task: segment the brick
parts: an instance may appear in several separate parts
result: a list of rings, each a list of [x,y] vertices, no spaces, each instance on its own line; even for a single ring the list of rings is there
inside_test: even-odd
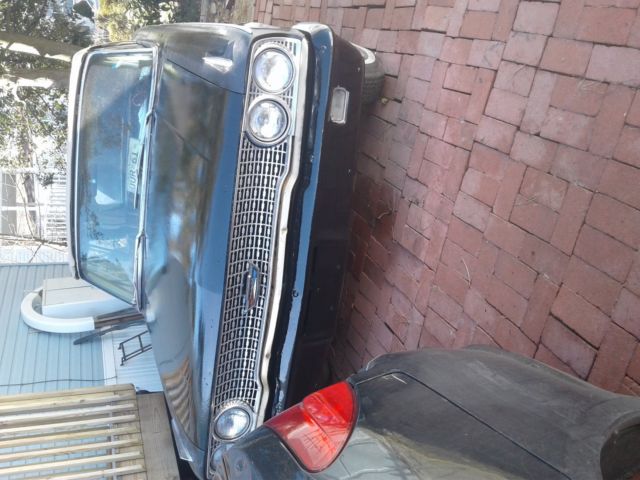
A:
[[[410,75],[414,77],[423,80],[430,81],[435,63],[435,58],[421,55],[415,55],[412,60]]]
[[[516,134],[513,146],[510,154],[513,159],[524,163],[541,171],[545,172],[549,170],[555,157],[558,145],[545,139],[518,131]]]
[[[526,111],[520,126],[521,130],[531,134],[535,134],[539,133],[546,117],[555,83],[556,76],[548,72],[541,71],[537,71],[535,76],[534,81],[527,105]]]
[[[569,365],[580,377],[586,378],[592,366],[596,351],[583,340],[568,329],[558,321],[552,317],[547,320],[542,337],[543,344],[547,347],[559,358],[565,363]]]
[[[586,222],[593,226],[636,249],[640,246],[640,211],[623,204],[614,199],[600,194],[596,194],[591,204],[589,211],[587,215]]]
[[[636,256],[636,258],[626,280],[626,287],[630,290],[637,295],[640,295],[640,257]]]
[[[472,90],[468,108],[465,119],[475,124],[479,123],[481,119],[491,90],[493,81],[495,74],[493,71],[485,69],[479,69],[476,75]]]
[[[417,50],[417,46],[419,42],[419,32],[404,30],[398,31],[395,47],[395,51],[398,53],[411,54],[415,54]]]
[[[568,326],[591,344],[597,347],[600,345],[610,323],[610,319],[599,310],[565,286],[562,286],[555,301],[552,306],[552,314],[561,320]]]
[[[535,342],[539,342],[543,330],[553,303],[559,288],[543,276],[541,275],[536,279],[531,296],[530,296],[526,313],[521,326],[524,333]]]
[[[556,284],[560,284],[568,264],[568,257],[556,248],[532,235],[526,235],[519,253],[518,258],[539,273],[547,276],[549,280]]]
[[[556,81],[551,100],[551,105],[561,109],[592,116],[596,115],[600,109],[607,88],[606,84],[591,82],[572,77],[558,76]]]
[[[450,37],[458,37],[462,24],[463,18],[467,8],[468,0],[454,0],[454,2],[450,17],[449,18],[449,23],[446,34]],[[434,0],[429,0],[432,2]]]
[[[571,367],[570,367],[554,354],[546,347],[540,343],[534,357],[537,360],[555,369],[573,376],[576,376],[576,374]]]
[[[465,173],[462,183],[461,190],[489,206],[493,205],[500,184],[494,179],[485,175],[478,171],[470,168]]]
[[[384,172],[384,179],[392,185],[400,190],[402,190],[404,184],[404,180],[406,175],[406,171],[401,167],[394,163],[390,163],[385,166]]]
[[[574,184],[593,190],[598,186],[606,166],[606,161],[602,158],[583,151],[561,145],[559,147],[551,169],[551,173]]]
[[[610,315],[617,300],[621,289],[621,284],[617,282],[608,276],[574,256],[571,259],[564,278],[564,285],[576,293],[589,302],[601,309],[605,314]]]
[[[459,34],[461,37],[465,37],[473,39],[479,39],[490,40],[493,32],[496,19],[496,14],[491,12],[469,11],[465,14]]]
[[[395,51],[398,33],[395,31],[384,30],[379,32],[378,39],[376,49],[377,51],[386,52],[393,52]]]
[[[544,173],[532,168],[528,168],[525,174],[520,190],[523,196],[530,200],[534,200],[554,210],[559,210],[563,202],[567,187],[567,183],[551,175]]]
[[[532,33],[537,34],[550,35],[553,30],[556,17],[559,9],[558,5],[552,3],[534,2],[520,2],[513,28],[517,31]]]
[[[512,32],[507,43],[504,51],[503,58],[518,63],[522,63],[533,66],[537,66],[542,56],[546,41],[546,36],[528,33]]]
[[[496,180],[502,180],[510,157],[502,153],[478,143],[474,143],[470,157],[470,164],[469,166]]]
[[[553,34],[556,37],[567,38],[571,39],[575,38],[575,34],[579,24],[580,14],[584,6],[584,0],[565,0],[560,3],[560,9],[557,16]]]
[[[384,12],[384,9],[378,8],[368,8],[365,21],[365,27],[368,29],[382,29],[382,24]]]
[[[429,307],[447,322],[454,327],[459,324],[463,311],[462,305],[458,303],[444,292],[438,286],[433,286],[431,290]]]
[[[637,338],[640,338],[640,298],[625,289],[621,293],[612,315],[614,322],[632,334]]]
[[[633,250],[616,240],[587,225],[584,225],[579,235],[575,248],[574,253],[587,262],[620,282],[624,281],[629,272],[634,257]]]
[[[445,132],[447,121],[447,116],[428,110],[424,110],[421,120],[420,127],[420,131],[421,131],[430,135],[437,138],[443,138]]]
[[[500,5],[500,0],[470,0],[468,6],[468,10],[477,11],[483,11],[498,12]]]
[[[405,7],[403,8],[395,8],[393,13],[391,26],[392,30],[407,30],[411,29],[411,25],[414,12],[414,7]]]
[[[518,195],[515,202],[510,218],[511,222],[519,226],[525,230],[545,240],[550,240],[559,215],[549,208],[531,199]]]
[[[515,93],[519,95],[526,96],[529,94],[533,81],[535,73],[535,69],[531,67],[506,61],[502,61],[499,66],[495,82],[495,87]]]
[[[504,320],[499,323],[494,337],[497,343],[505,350],[530,357],[536,352],[536,345],[527,338],[516,325],[510,321]]]
[[[443,89],[440,95],[438,103],[437,112],[455,118],[462,119],[465,115],[469,99],[469,95],[451,90]]]
[[[621,45],[625,45],[636,15],[636,10],[632,9],[591,7],[587,6],[582,11],[576,34],[577,40],[584,40],[601,43]]]
[[[444,88],[471,94],[473,87],[475,81],[476,69],[472,67],[468,67],[454,64],[449,66],[445,77]]]
[[[449,144],[437,139],[430,139],[423,157],[447,169],[452,164],[453,160],[459,153],[459,149]]]
[[[518,227],[494,215],[490,215],[485,232],[485,238],[502,249],[515,256],[520,252],[525,240],[525,232]]]
[[[636,346],[635,353],[632,358],[629,365],[628,370],[628,375],[636,381],[640,381],[640,346]]]
[[[474,138],[476,134],[477,126],[474,124],[466,121],[453,118],[448,118],[444,138],[445,141],[464,149],[469,150],[472,148]]]
[[[427,236],[430,228],[432,224],[435,220],[435,217],[421,208],[415,204],[411,204],[409,208],[407,219],[407,225],[422,235]]]
[[[377,55],[381,60],[385,74],[397,77],[400,73],[402,60],[402,55],[393,53],[386,53],[383,51],[377,53]],[[395,47],[395,42],[393,47],[388,47],[392,49],[388,51],[392,52]],[[405,83],[406,85],[406,78]]]
[[[593,119],[587,116],[569,112],[551,107],[548,111],[540,132],[540,136],[584,150],[588,147],[593,128]]]
[[[502,318],[502,316],[497,310],[487,303],[483,297],[477,292],[469,289],[464,300],[464,312],[490,335],[495,333],[498,325]]]
[[[516,0],[501,0],[493,35],[493,39],[505,42],[508,40],[513,23],[516,16],[519,2]]]
[[[442,88],[448,65],[444,62],[436,61],[434,66],[430,83],[425,98],[424,105],[425,109],[436,110]]]
[[[445,177],[444,188],[443,194],[451,200],[455,200],[460,189],[464,174],[467,168],[469,154],[465,149],[458,148],[453,158]]]
[[[424,328],[437,340],[439,344],[446,348],[451,348],[455,339],[456,330],[432,310],[429,308],[425,319]]]
[[[420,32],[419,45],[417,51],[417,53],[437,58],[440,54],[444,41],[444,35],[440,33],[430,32]]]
[[[552,71],[570,75],[584,75],[588,65],[591,55],[593,49],[593,45],[589,43],[551,37],[547,42],[540,66],[541,68]]]
[[[630,89],[619,85],[610,85],[605,96],[603,105],[596,119],[589,149],[593,153],[598,155],[610,157],[613,153],[624,125],[624,122],[633,99],[634,92]]]
[[[624,379],[626,370],[630,362],[637,344],[637,340],[628,333],[614,325],[612,325],[603,341],[588,379],[592,383],[602,388],[613,391],[618,391]]]
[[[511,149],[516,130],[516,127],[507,123],[485,116],[483,116],[479,123],[477,132],[476,133],[476,140],[487,146],[494,148],[507,154]]]
[[[436,285],[451,297],[458,303],[462,304],[469,288],[468,280],[460,275],[454,270],[441,263],[439,263],[434,282],[435,286]]]
[[[405,94],[405,98],[420,103],[424,101],[425,92],[426,92],[428,84],[427,82],[413,77],[408,77]]]
[[[640,127],[640,93],[636,92],[634,100],[631,107],[628,112],[626,119],[626,122],[630,125]]]
[[[478,254],[482,244],[482,232],[458,219],[457,217],[452,217],[449,227],[447,237],[461,247],[466,251],[475,256]]]
[[[460,192],[454,206],[453,212],[458,218],[480,230],[484,231],[487,223],[490,211],[489,207],[470,196],[462,192]]]
[[[631,48],[617,47],[611,47],[600,45],[595,45],[591,57],[585,77],[597,80],[614,83],[620,83],[634,87],[640,86],[640,75],[637,74],[640,69],[640,50]]]
[[[470,53],[472,41],[468,39],[446,37],[443,46],[440,57],[443,62],[453,63],[454,64],[465,65]]]
[[[529,298],[533,289],[535,280],[537,275],[536,272],[518,260],[513,256],[501,250],[498,255],[495,267],[495,276],[525,298]]]
[[[574,246],[588,209],[591,200],[592,194],[586,190],[574,185],[569,185],[564,201],[560,210],[560,217],[559,217],[551,239],[551,244],[565,253],[569,255],[573,252]]]
[[[640,167],[640,129],[631,127],[625,126],[622,132],[613,156],[620,161],[636,167]]]
[[[627,42],[627,46],[631,47],[640,48],[640,18],[636,16],[636,19],[631,29],[631,33],[630,34]]]
[[[640,170],[636,168],[614,161],[609,161],[602,177],[598,190],[631,206],[636,208],[640,208],[640,188],[637,187],[640,185]]]
[[[430,5],[426,7],[424,17],[422,21],[421,28],[445,33],[449,24],[449,19],[451,12],[451,8],[439,6]]]
[[[525,111],[527,99],[524,97],[505,90],[495,88],[491,91],[485,111],[486,115],[514,125],[519,125],[521,121]]]
[[[492,41],[486,40],[474,39],[471,48],[468,60],[468,64],[474,66],[493,70],[497,70],[504,51],[505,45],[503,42]]]
[[[507,166],[503,180],[494,205],[493,212],[497,215],[505,219],[508,219],[510,215],[525,172],[525,165],[515,162],[510,162]]]
[[[436,221],[432,227],[430,237],[429,245],[425,254],[424,262],[429,268],[436,269],[442,250],[446,236],[446,230],[447,232],[446,224]]]
[[[359,44],[367,48],[374,49],[376,48],[378,40],[380,34],[380,30],[375,29],[365,28],[362,32],[359,39]]]

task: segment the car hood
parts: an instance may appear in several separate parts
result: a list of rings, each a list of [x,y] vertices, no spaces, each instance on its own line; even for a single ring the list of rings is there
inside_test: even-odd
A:
[[[172,416],[178,427],[199,450],[206,450],[213,375],[223,291],[231,209],[240,134],[243,96],[220,87],[165,59],[162,63],[148,156],[149,160],[146,186],[145,243],[143,262],[143,288],[146,301],[145,312],[156,361]]]

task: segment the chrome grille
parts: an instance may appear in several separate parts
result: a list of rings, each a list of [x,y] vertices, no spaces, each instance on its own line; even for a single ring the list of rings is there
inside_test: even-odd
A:
[[[269,310],[272,287],[282,279],[274,277],[274,260],[283,183],[289,174],[294,138],[296,114],[296,101],[300,76],[299,72],[288,89],[276,96],[289,108],[291,125],[288,134],[282,142],[270,147],[257,146],[249,138],[243,128],[237,169],[223,306],[223,315],[220,328],[212,402],[211,422],[226,405],[242,402],[253,411],[253,428],[263,420],[258,415],[264,388],[260,378],[261,358]],[[270,38],[254,43],[251,58],[265,44],[276,44],[290,53],[296,67],[300,69],[301,43],[298,39]],[[247,308],[244,301],[244,287],[245,277],[250,268],[256,268],[259,273],[257,300],[253,308]],[[245,101],[245,108],[263,94],[249,78]],[[209,477],[212,473],[211,464],[213,453],[220,443],[212,434],[209,443]]]

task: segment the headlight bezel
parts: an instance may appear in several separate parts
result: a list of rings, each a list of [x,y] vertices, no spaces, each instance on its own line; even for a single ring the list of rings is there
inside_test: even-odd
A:
[[[239,402],[231,402],[220,409],[220,411],[216,414],[212,423],[214,436],[220,441],[226,443],[230,443],[235,442],[254,429],[255,429],[255,415],[253,411],[249,406],[242,402],[238,401]],[[247,423],[241,431],[237,435],[233,436],[222,434],[219,429],[219,423],[222,417],[233,411],[239,411],[245,414],[247,419]]]
[[[276,95],[281,94],[287,90],[294,82],[298,74],[298,67],[290,52],[274,42],[268,42],[258,48],[252,58],[250,75],[253,82],[257,89],[267,94]],[[291,68],[290,77],[284,86],[278,89],[273,89],[265,88],[259,79],[259,77],[256,73],[256,68],[259,58],[269,51],[274,51],[286,58]]]
[[[282,100],[280,97],[273,95],[261,95],[254,100],[253,100],[246,110],[245,115],[245,131],[252,142],[261,147],[268,147],[279,143],[288,135],[291,125],[291,113],[287,105]],[[251,125],[252,114],[259,104],[265,102],[269,102],[274,104],[283,112],[285,120],[285,126],[277,136],[269,139],[261,136],[252,130]]]

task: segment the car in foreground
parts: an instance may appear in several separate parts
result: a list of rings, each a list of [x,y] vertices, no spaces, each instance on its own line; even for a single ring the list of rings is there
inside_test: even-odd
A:
[[[131,305],[120,317],[145,319],[172,418],[172,427],[179,452],[200,478],[214,476],[216,460],[235,441],[321,385],[324,361],[333,337],[346,257],[355,149],[362,102],[378,92],[383,75],[373,54],[340,38],[324,25],[308,23],[284,29],[262,25],[178,24],[142,28],[131,42],[106,44],[84,50],[73,57],[69,108],[69,241],[73,274]],[[119,312],[109,318],[116,323]]]
[[[472,347],[457,351],[432,349],[382,356],[371,362],[366,369],[341,382],[310,395],[301,402],[270,420],[225,452],[217,473],[220,480],[335,479],[521,480],[640,480],[640,399],[608,392],[531,359],[489,347]]]

